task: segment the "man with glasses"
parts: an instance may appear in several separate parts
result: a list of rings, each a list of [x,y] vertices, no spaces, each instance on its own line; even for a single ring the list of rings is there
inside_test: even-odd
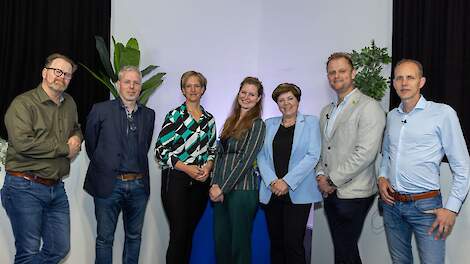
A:
[[[122,263],[138,263],[141,240],[141,235],[146,207],[149,195],[149,170],[147,154],[151,143],[154,126],[155,114],[153,110],[146,107],[138,102],[142,86],[142,74],[136,66],[125,66],[119,71],[117,85],[120,97],[116,99],[95,104],[88,116],[85,134],[85,145],[90,161],[84,185],[84,189],[94,197],[95,215],[97,222],[96,255],[95,263],[112,263],[114,234],[119,215],[122,210],[125,235],[125,239]]]
[[[2,204],[10,219],[15,239],[16,253],[14,263],[58,263],[68,254],[70,247],[70,223],[69,204],[62,179],[70,172],[70,161],[77,156],[80,150],[82,135],[78,121],[76,105],[72,97],[65,92],[77,67],[72,60],[62,54],[53,54],[47,57],[42,73],[42,81],[37,88],[17,96],[10,105],[5,116],[5,123],[8,133],[9,143],[5,166],[6,170],[5,181],[1,192]]]
[[[427,101],[420,92],[426,81],[421,63],[415,60],[405,59],[398,62],[395,67],[393,85],[397,94],[401,100],[399,107],[392,110],[388,113],[386,130],[384,135],[383,148],[383,157],[378,182],[383,208],[384,225],[389,249],[393,263],[413,263],[411,240],[413,233],[417,243],[421,263],[445,263],[445,238],[449,236],[456,221],[456,217],[469,190],[470,180],[470,159],[466,144],[456,112],[448,105]],[[440,190],[440,165],[444,155],[446,155],[452,172],[453,183],[444,207]]]

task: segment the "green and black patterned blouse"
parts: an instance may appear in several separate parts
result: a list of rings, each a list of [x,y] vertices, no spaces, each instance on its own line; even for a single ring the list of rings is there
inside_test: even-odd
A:
[[[188,165],[204,165],[207,161],[215,159],[216,145],[216,129],[214,117],[201,106],[202,114],[197,122],[188,111],[185,102],[180,106],[167,114],[155,147],[156,158],[163,169],[170,168],[174,168],[178,160]]]

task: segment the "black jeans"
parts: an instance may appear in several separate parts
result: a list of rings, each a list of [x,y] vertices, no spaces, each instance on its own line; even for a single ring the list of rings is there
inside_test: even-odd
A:
[[[324,207],[334,246],[335,264],[362,264],[357,244],[362,230],[365,218],[374,200],[375,195],[366,198],[344,199],[337,198],[336,191],[324,199]]]
[[[273,195],[268,204],[264,206],[271,245],[270,251],[271,263],[276,264],[305,264],[306,259],[305,256],[304,239],[306,227],[310,210],[311,204],[293,204],[290,199],[289,195],[279,198]]]
[[[189,263],[191,252],[193,234],[201,217],[202,217],[208,201],[209,180],[203,183],[192,179],[184,172],[172,169],[162,170],[162,182],[161,195],[163,207],[169,223],[170,235],[170,240],[166,255],[166,264],[180,264]]]

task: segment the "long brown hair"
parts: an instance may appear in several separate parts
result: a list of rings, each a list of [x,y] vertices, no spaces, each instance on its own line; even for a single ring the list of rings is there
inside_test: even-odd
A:
[[[254,77],[247,77],[241,82],[240,86],[239,91],[235,99],[232,107],[232,111],[230,115],[226,120],[220,137],[222,139],[228,139],[229,137],[233,137],[239,140],[245,132],[250,129],[255,119],[261,118],[263,97],[264,98],[263,86],[261,82],[258,78]],[[258,96],[261,98],[253,108],[249,110],[247,114],[239,121],[240,116],[241,112],[241,108],[238,102],[238,98],[242,87],[247,84],[250,84],[256,86],[258,90]]]

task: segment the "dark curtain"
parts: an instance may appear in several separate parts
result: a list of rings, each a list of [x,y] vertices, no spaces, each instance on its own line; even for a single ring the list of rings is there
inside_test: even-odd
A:
[[[416,59],[423,64],[424,74],[427,80],[422,92],[426,99],[451,105],[457,112],[469,147],[470,140],[470,107],[465,105],[470,102],[470,0],[393,0],[393,42],[392,52],[394,65],[402,58]],[[390,103],[391,108],[398,106],[400,100],[392,88]]]
[[[72,0],[68,1],[56,0],[33,1],[29,0],[1,0],[0,5],[0,87],[1,91],[0,104],[1,117],[0,137],[6,138],[7,134],[5,128],[3,118],[8,107],[12,100],[18,95],[37,86],[42,81],[41,72],[46,57],[55,52],[61,53],[69,57],[77,63],[80,62],[95,69],[102,67],[95,46],[94,35],[102,36],[109,45],[110,32],[111,0]],[[94,102],[105,100],[109,98],[109,92],[90,76],[83,68],[79,66],[66,92],[72,95],[77,104],[80,123],[84,126],[87,114]]]

